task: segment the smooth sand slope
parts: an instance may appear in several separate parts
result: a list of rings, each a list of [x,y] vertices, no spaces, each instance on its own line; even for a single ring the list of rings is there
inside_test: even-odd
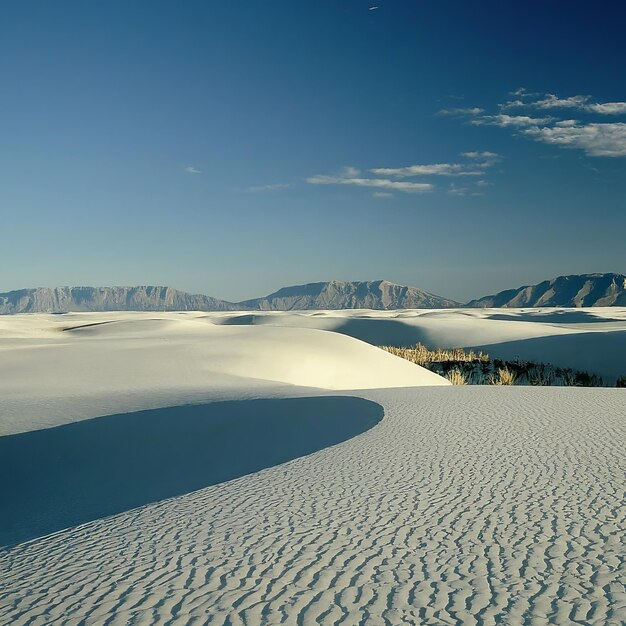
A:
[[[617,625],[625,622],[624,569],[624,391],[550,388],[439,388],[369,391],[364,395],[386,407],[383,422],[354,439],[289,463],[236,480],[96,522],[15,548],[0,557],[0,614],[11,624],[364,624],[578,624]]]
[[[0,527],[8,542],[34,539],[0,551],[0,624],[216,624],[233,625],[528,624],[621,624],[626,623],[625,562],[626,389],[450,387],[439,377],[348,336],[287,323],[287,329],[261,324],[224,324],[231,314],[128,314],[28,315],[0,319],[0,417],[1,437]],[[584,315],[564,325],[541,312],[517,313],[515,319],[465,316],[461,311],[433,323],[418,319],[422,312],[313,313],[307,318],[329,324],[367,321],[411,325],[432,324],[431,333],[475,325],[475,339],[498,327],[499,339],[532,340],[597,333],[606,339],[621,331],[623,310],[612,320]],[[126,413],[192,402],[196,405],[130,414]],[[42,537],[47,532],[86,521],[83,525]],[[305,318],[269,314],[288,322]]]
[[[602,376],[607,383],[613,384],[616,378],[626,374],[626,307],[598,308],[579,309],[465,309],[376,311],[358,310],[255,313],[223,313],[209,314],[215,323],[243,326],[248,325],[317,328],[343,333],[375,345],[411,346],[419,342],[430,348],[444,348],[461,347],[483,349],[493,358],[528,360],[588,371]]]
[[[82,313],[63,315],[31,314],[0,317],[0,435],[22,432],[104,415],[204,401],[264,397],[296,393],[295,386],[303,388],[299,393],[309,395],[312,388],[331,390],[449,384],[439,376],[350,337],[313,329],[215,325],[206,315],[199,313]]]

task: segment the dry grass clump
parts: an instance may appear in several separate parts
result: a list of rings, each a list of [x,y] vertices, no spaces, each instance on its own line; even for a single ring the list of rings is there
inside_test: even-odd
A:
[[[419,343],[412,347],[379,346],[394,355],[426,368],[450,380],[455,384],[527,385],[540,386],[568,386],[599,387],[605,384],[601,377],[593,373],[554,366],[549,363],[540,363],[516,359],[512,361],[490,358],[488,354],[459,348],[431,350]],[[616,386],[626,388],[626,376],[622,376],[616,381]]]
[[[466,385],[467,383],[465,376],[461,371],[457,369],[453,369],[448,372],[447,377],[450,382],[454,385]]]
[[[495,385],[514,385],[517,379],[517,375],[506,367],[504,368],[499,368],[497,373],[492,374],[489,378],[489,383]]]
[[[489,356],[481,352],[477,353],[472,350],[466,351],[462,348],[442,349],[430,350],[421,343],[417,343],[414,348],[407,348],[388,346],[381,346],[381,348],[393,354],[422,366],[432,363],[453,362],[461,363],[465,362],[474,363],[489,363]]]

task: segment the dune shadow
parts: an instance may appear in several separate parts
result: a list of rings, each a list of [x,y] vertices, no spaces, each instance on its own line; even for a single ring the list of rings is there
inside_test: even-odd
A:
[[[175,407],[107,416],[43,430],[0,437],[0,546],[8,546],[102,517],[229,480],[276,465],[344,441],[371,428],[383,418],[381,405],[360,398],[340,396],[234,401]]]
[[[591,312],[586,311],[558,310],[548,312],[544,311],[538,312],[511,313],[501,312],[494,314],[488,314],[487,318],[493,320],[518,321],[569,324],[619,322],[624,320],[617,318],[601,317]]]
[[[397,347],[406,347],[413,346],[418,343],[428,344],[428,336],[422,329],[407,324],[401,321],[382,319],[350,319],[343,322],[334,329],[335,331],[374,345],[387,345]]]
[[[267,316],[258,315],[252,314],[244,314],[242,315],[236,315],[231,317],[227,317],[220,319],[216,319],[214,323],[225,326],[232,325],[256,325],[258,319],[262,324],[265,318],[267,320]]]
[[[516,360],[549,363],[553,366],[585,371],[602,376],[605,383],[612,385],[619,376],[626,375],[626,331],[608,331],[606,332],[588,332],[532,338],[487,345],[471,346],[475,349],[484,351],[494,358],[514,361]]]

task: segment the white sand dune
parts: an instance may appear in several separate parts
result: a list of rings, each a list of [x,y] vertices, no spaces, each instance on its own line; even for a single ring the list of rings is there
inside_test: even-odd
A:
[[[3,478],[2,498],[4,503],[0,528],[0,546],[9,546],[89,521],[243,476],[302,456],[353,437],[376,424],[384,416],[380,405],[359,398],[318,396],[276,399],[243,400],[181,406],[101,417],[41,430],[0,437],[0,474]]]
[[[324,312],[261,316],[261,324],[229,324],[232,314],[131,314],[22,315],[0,321],[0,432],[10,436],[0,437],[0,528],[8,542],[34,539],[0,551],[0,623],[31,625],[221,624],[226,625],[455,625],[626,624],[626,507],[626,390],[619,389],[451,387],[440,378],[351,337],[297,325],[319,323],[343,332],[340,324],[367,321],[376,333],[407,328],[450,337],[464,325],[478,327],[472,339],[489,336],[526,345],[539,341],[584,340],[592,352],[596,335],[610,351],[612,337],[622,336],[623,309],[610,314],[557,312]],[[195,406],[131,415],[122,412],[230,399],[231,414],[220,422],[220,408]],[[281,409],[287,402],[302,407],[294,412]],[[264,323],[271,318],[287,328]]]
[[[10,624],[304,624],[341,624],[372,626],[382,624],[578,624],[616,626],[626,620],[624,593],[624,443],[626,411],[622,390],[542,388],[426,388],[362,392],[385,407],[386,416],[378,426],[347,442],[267,470],[18,546],[0,556],[0,615]]]
[[[238,399],[289,393],[285,388],[293,386],[331,390],[449,384],[446,379],[350,337],[314,329],[258,327],[232,327],[214,324],[202,314],[82,313],[70,315],[21,315],[0,319],[0,391],[2,413],[0,435],[48,427],[90,417],[211,400]]]
[[[626,372],[626,307],[607,307],[582,309],[480,309],[373,311],[347,311],[250,313],[231,313],[209,314],[212,320],[220,324],[318,328],[343,333],[375,345],[411,346],[419,342],[431,348],[445,348],[460,347],[483,349],[495,358],[521,359],[550,363],[556,366],[585,370],[601,375],[610,383]]]

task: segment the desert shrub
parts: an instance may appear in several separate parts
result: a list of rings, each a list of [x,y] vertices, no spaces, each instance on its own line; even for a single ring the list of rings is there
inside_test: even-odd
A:
[[[530,384],[536,386],[549,386],[554,384],[556,375],[554,369],[544,364],[533,364],[527,368],[527,379]]]
[[[420,365],[425,366],[431,363],[443,363],[447,362],[458,363],[489,363],[489,356],[481,352],[476,353],[472,350],[467,352],[462,348],[442,349],[430,350],[421,343],[417,343],[414,348],[401,348],[390,346],[381,346],[382,349]]]
[[[489,384],[496,385],[514,385],[517,378],[516,373],[505,367],[502,367],[498,369],[497,373],[492,374],[489,380]]]
[[[605,384],[600,376],[582,371],[575,371],[570,368],[555,367],[550,364],[517,359],[510,361],[499,359],[490,360],[489,355],[460,348],[430,350],[419,342],[415,347],[403,348],[388,346],[379,346],[384,350],[428,369],[450,380],[460,381],[453,384],[481,384],[504,385],[527,384],[541,386],[557,385],[595,387]],[[626,374],[618,379],[616,386],[626,388]]]
[[[616,383],[616,387],[621,388],[626,388],[626,375],[623,375],[618,378]]]
[[[459,369],[454,369],[449,371],[447,377],[450,382],[454,385],[465,385],[467,384],[465,376]]]
[[[589,373],[584,371],[577,371],[575,374],[575,385],[579,386],[588,387],[599,387],[603,385],[602,378],[594,374]]]

